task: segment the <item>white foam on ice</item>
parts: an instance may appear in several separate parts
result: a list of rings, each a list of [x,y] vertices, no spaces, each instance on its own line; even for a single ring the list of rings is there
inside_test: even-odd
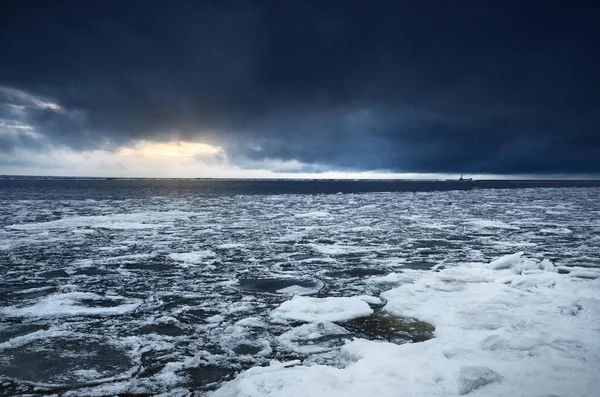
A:
[[[319,218],[330,217],[331,215],[330,213],[323,211],[311,211],[313,212],[299,213],[295,214],[294,216],[298,218]]]
[[[539,230],[540,233],[555,234],[570,234],[573,232],[570,229],[562,227],[558,227],[556,228],[543,228]]]
[[[221,244],[216,247],[216,248],[221,249],[231,249],[242,248],[246,246],[246,244],[240,243],[224,243],[226,244]]]
[[[206,318],[205,321],[209,323],[218,324],[224,321],[226,317],[220,314],[218,314]]]
[[[202,250],[198,251],[195,251],[183,253],[170,253],[168,256],[169,258],[179,262],[183,262],[185,264],[199,264],[204,262],[208,259],[213,259],[217,256],[213,251],[209,250]]]
[[[325,344],[319,344],[318,340],[325,337],[337,336],[341,336],[349,334],[347,330],[340,326],[330,322],[317,322],[313,323],[305,324],[294,328],[280,335],[277,339],[280,344],[288,350],[298,353],[305,354],[319,353],[331,350],[333,348]]]
[[[241,326],[253,328],[265,328],[267,327],[267,323],[262,320],[261,318],[257,317],[247,317],[236,322],[235,325],[237,326]]]
[[[40,330],[31,332],[24,335],[15,336],[4,342],[0,343],[0,349],[6,349],[13,348],[24,345],[33,341],[42,339],[44,340],[52,338],[61,337],[69,337],[73,335],[73,331],[66,331],[62,329],[52,328],[48,330]]]
[[[410,274],[413,272],[399,273],[393,272],[383,276],[374,276],[369,278],[369,282],[380,284],[399,284],[407,282],[413,282],[413,278]]]
[[[29,294],[33,293],[42,292],[55,289],[51,286],[43,286],[45,287],[41,287],[31,288],[13,292],[16,294]]]
[[[276,292],[281,294],[294,295],[308,295],[317,293],[323,286],[323,282],[317,281],[314,286],[309,287],[305,287],[298,285],[293,285],[277,290]]]
[[[85,381],[92,380],[100,378],[102,374],[101,373],[94,369],[84,369],[80,370],[77,370],[72,373],[77,376],[80,380]]]
[[[513,225],[501,221],[495,220],[475,219],[468,222],[473,225],[482,228],[490,228],[507,229],[516,230],[521,229],[517,226]]]
[[[173,222],[177,220],[188,219],[193,216],[203,215],[202,214],[189,212],[177,211],[170,211],[166,212],[145,212],[91,216],[80,216],[61,219],[53,221],[21,224],[17,224],[5,226],[7,229],[28,231],[33,230],[64,229],[73,229],[83,227],[113,229],[151,229],[169,226]]]
[[[0,308],[0,313],[7,316],[14,317],[56,317],[86,315],[119,315],[128,313],[133,311],[141,304],[141,300],[137,299],[128,299],[112,296],[102,296],[94,293],[86,292],[68,292],[54,294],[47,296],[30,306],[18,307],[6,307]],[[117,303],[113,306],[90,306],[85,304],[86,301],[94,302],[105,301],[111,301]]]
[[[373,311],[367,303],[360,299],[355,297],[338,297],[316,298],[296,296],[291,299],[283,303],[278,307],[270,312],[271,319],[280,320],[291,320],[309,322],[315,322],[326,321],[330,322],[339,321],[346,321],[351,319],[370,315]]]
[[[286,367],[279,365],[253,368],[243,373],[214,393],[213,397],[251,397],[266,396],[315,397],[400,396],[445,396],[460,395],[497,397],[511,395],[544,396],[595,396],[600,387],[600,298],[600,279],[582,279],[558,273],[550,262],[531,259],[517,253],[500,258],[491,263],[465,263],[435,272],[420,272],[411,283],[405,283],[381,295],[388,303],[383,309],[394,314],[426,321],[436,326],[435,338],[425,342],[400,345],[356,339],[341,348],[340,355],[351,362],[344,369],[321,365]],[[298,310],[288,310],[281,313],[305,313],[300,303]],[[454,286],[444,288],[444,283]]]
[[[354,253],[358,253],[374,251],[381,251],[390,248],[388,247],[383,248],[379,247],[350,245],[338,244],[325,244],[313,243],[308,245],[316,251],[323,254],[330,255],[340,255]]]

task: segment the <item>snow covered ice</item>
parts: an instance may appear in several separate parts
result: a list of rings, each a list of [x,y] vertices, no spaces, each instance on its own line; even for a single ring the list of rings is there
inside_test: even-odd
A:
[[[447,192],[189,197],[104,198],[96,200],[5,200],[0,207],[0,390],[9,394],[62,393],[68,396],[102,396],[122,393],[233,396],[508,396],[597,396],[600,389],[600,207],[597,188],[564,189],[480,190]],[[431,325],[434,338],[413,344],[410,338],[375,338],[375,330],[358,330],[358,320],[381,314]],[[34,371],[29,362],[39,363]]]
[[[292,320],[309,322],[328,321],[342,321],[349,320],[354,318],[368,316],[373,312],[368,303],[358,298],[348,297],[337,297],[319,298],[301,297],[297,296],[283,303],[277,308],[269,313],[272,319]]]
[[[418,344],[394,345],[357,339],[343,346],[340,353],[352,361],[343,368],[319,366],[250,370],[222,388],[215,396],[360,396],[364,395],[395,396],[399,395],[416,396],[476,395],[489,396],[522,395],[565,395],[594,396],[600,386],[596,374],[600,373],[600,302],[598,295],[600,284],[597,279],[591,282],[574,282],[573,278],[560,274],[545,261],[526,258],[520,253],[501,257],[490,264],[466,263],[435,272],[414,275],[414,280],[381,294],[387,303],[384,309],[397,315],[421,319],[435,325],[435,338]],[[529,272],[523,274],[523,267],[529,267]]]

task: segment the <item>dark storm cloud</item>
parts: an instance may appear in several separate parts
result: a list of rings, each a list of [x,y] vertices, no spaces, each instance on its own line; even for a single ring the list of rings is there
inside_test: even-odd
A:
[[[137,139],[195,139],[225,146],[230,159],[240,164],[265,159],[296,160],[333,169],[413,171],[421,172],[560,173],[600,172],[600,117],[597,111],[600,101],[600,41],[596,27],[599,11],[593,3],[575,2],[377,2],[373,5],[284,2],[211,3],[189,2],[16,2],[4,2],[0,24],[0,85],[59,104],[61,111],[31,105],[17,118],[0,115],[4,120],[31,125],[49,144],[70,146],[76,149],[117,147]],[[17,103],[3,95],[4,107]]]

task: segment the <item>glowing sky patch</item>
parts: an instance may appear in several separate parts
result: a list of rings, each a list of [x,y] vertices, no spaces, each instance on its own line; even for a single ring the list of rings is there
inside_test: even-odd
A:
[[[162,158],[185,159],[190,159],[215,156],[224,153],[222,148],[203,143],[198,143],[181,141],[163,142],[159,142],[141,141],[132,148],[123,148],[119,150],[118,154],[123,156],[132,157]]]

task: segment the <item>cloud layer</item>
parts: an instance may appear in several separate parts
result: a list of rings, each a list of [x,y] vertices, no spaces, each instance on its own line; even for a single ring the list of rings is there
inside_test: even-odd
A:
[[[293,2],[265,2],[210,5],[180,1],[168,5],[159,1],[47,2],[15,2],[0,18],[0,151],[6,153],[20,149],[45,151],[63,148],[80,151],[104,149],[116,151],[140,141],[191,141],[222,147],[232,165],[253,167],[260,161],[297,162],[315,170],[388,170],[393,172],[538,173],[600,173],[600,73],[600,40],[596,24],[599,13],[595,4],[554,2],[410,2],[346,6]]]

